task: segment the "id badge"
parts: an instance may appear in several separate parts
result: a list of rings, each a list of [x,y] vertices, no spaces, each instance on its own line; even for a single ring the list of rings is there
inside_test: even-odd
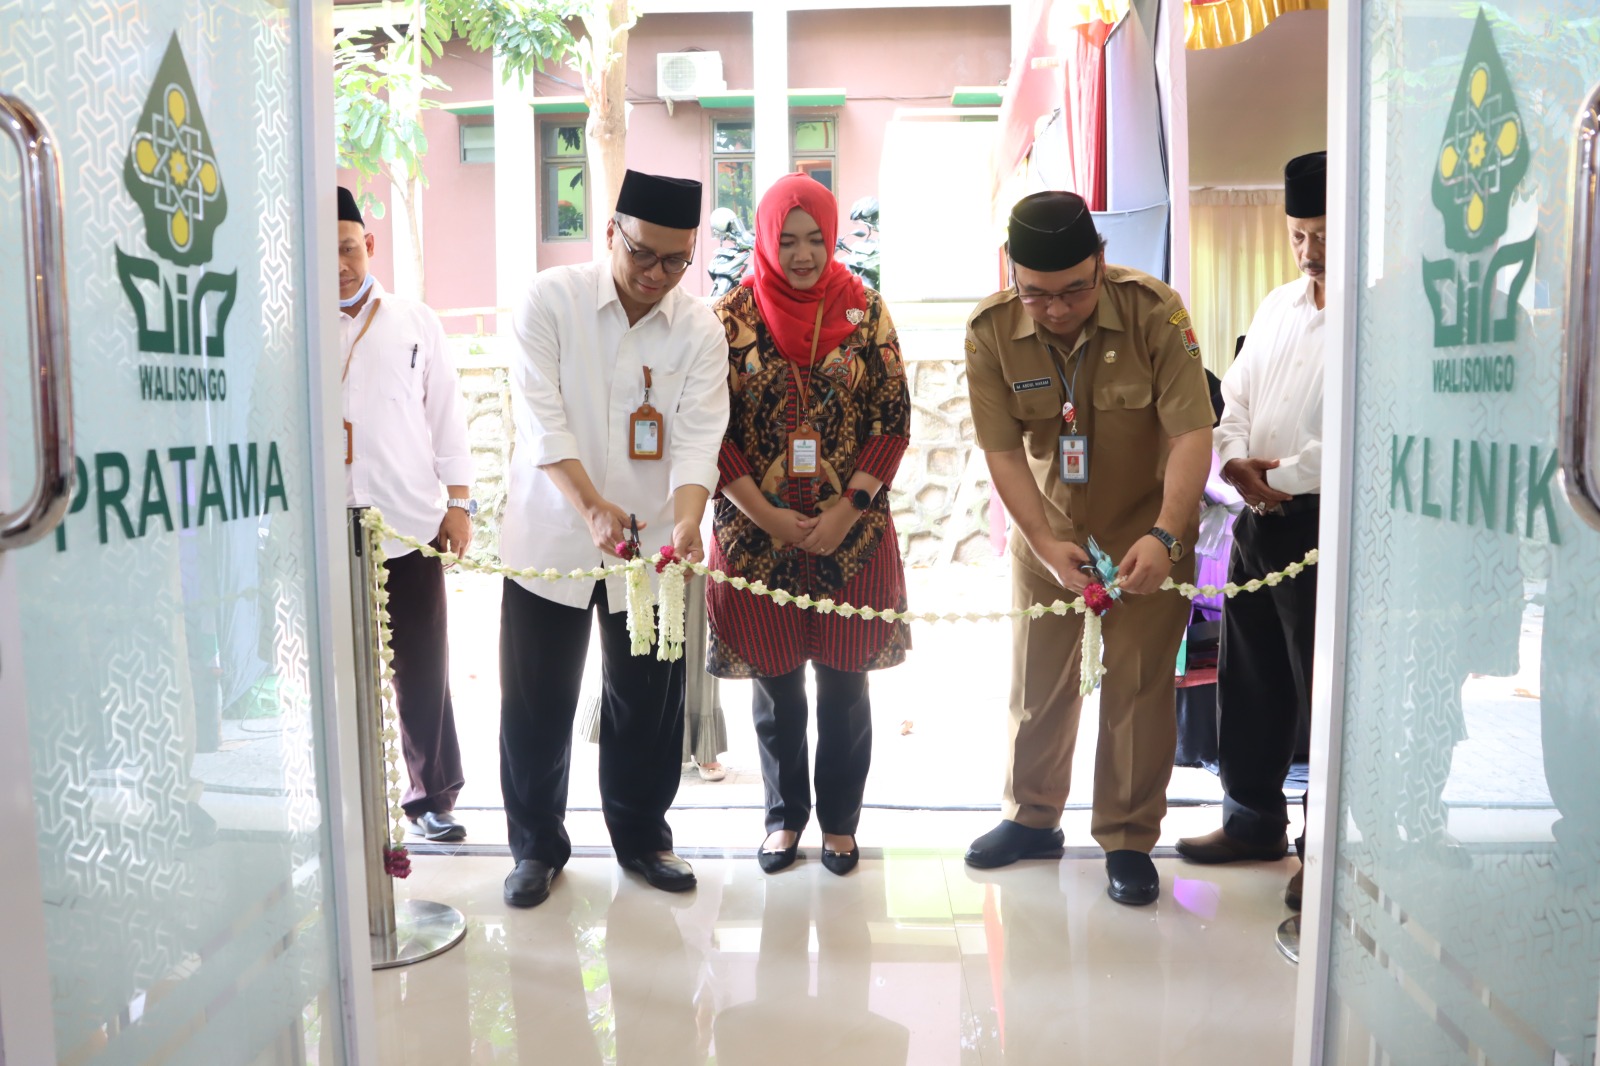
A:
[[[660,413],[646,402],[629,417],[629,458],[636,460],[660,460],[663,456],[662,423]]]
[[[791,478],[814,478],[820,475],[820,435],[813,430],[802,428],[790,436],[788,452],[788,473]]]
[[[1059,438],[1060,458],[1060,481],[1067,484],[1082,484],[1088,481],[1087,437],[1080,435],[1063,435]]]
[[[346,466],[353,464],[353,424],[346,420],[343,424],[346,440],[346,450],[344,462]]]

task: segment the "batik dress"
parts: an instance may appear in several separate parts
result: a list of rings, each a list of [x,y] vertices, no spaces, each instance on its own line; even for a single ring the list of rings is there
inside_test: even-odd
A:
[[[740,285],[713,305],[725,328],[729,346],[731,415],[721,452],[709,566],[789,593],[880,609],[906,610],[905,577],[887,494],[908,442],[910,402],[896,331],[881,296],[868,289],[865,317],[837,349],[819,356],[813,368],[793,367],[780,354],[760,317],[751,288]],[[734,679],[787,674],[810,660],[840,671],[861,672],[899,664],[911,644],[908,624],[804,610],[711,581],[707,594],[711,637],[707,651],[707,670],[718,677]],[[859,469],[885,485],[831,555],[810,554],[793,545],[777,543],[720,492],[725,485],[749,474],[769,503],[813,517],[835,507],[851,507],[845,488]],[[821,476],[790,478],[787,471],[788,438],[803,421],[820,435]],[[803,411],[797,375],[808,391]]]

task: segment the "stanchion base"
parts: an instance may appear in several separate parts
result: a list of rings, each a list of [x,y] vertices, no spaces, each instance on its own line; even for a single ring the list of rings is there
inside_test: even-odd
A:
[[[1292,963],[1297,964],[1299,960],[1300,944],[1300,915],[1295,915],[1282,922],[1276,931],[1276,945],[1279,951]]]
[[[443,953],[462,941],[466,931],[466,919],[460,911],[447,905],[426,900],[404,899],[395,901],[396,934],[392,937],[371,936],[373,970],[387,969],[423,961]]]

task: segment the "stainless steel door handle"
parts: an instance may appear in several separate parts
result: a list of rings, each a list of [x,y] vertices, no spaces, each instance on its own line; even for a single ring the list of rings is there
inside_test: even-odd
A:
[[[19,99],[0,91],[0,126],[19,152],[22,195],[23,261],[28,291],[27,308],[30,343],[30,373],[36,441],[36,470],[33,488],[17,511],[0,513],[0,551],[25,546],[47,536],[64,517],[70,501],[74,461],[64,241],[64,192],[55,140],[38,114]]]
[[[1574,201],[1571,252],[1571,277],[1566,320],[1559,427],[1560,485],[1574,511],[1593,528],[1600,530],[1600,485],[1592,463],[1594,447],[1596,361],[1600,352],[1600,230],[1600,86],[1595,87],[1580,111],[1576,128],[1577,139],[1574,172]]]

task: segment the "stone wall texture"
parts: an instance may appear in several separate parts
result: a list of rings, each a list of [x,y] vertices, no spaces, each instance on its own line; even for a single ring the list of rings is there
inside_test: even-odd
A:
[[[892,489],[891,505],[907,565],[967,562],[993,554],[989,478],[981,453],[974,446],[962,345],[964,308],[945,305],[937,315],[915,314],[899,329],[912,397],[911,441]],[[481,507],[471,558],[483,562],[498,561],[500,519],[503,514],[514,435],[509,381],[510,349],[493,336],[459,339],[457,361],[469,419],[469,435],[476,471],[475,493]]]

